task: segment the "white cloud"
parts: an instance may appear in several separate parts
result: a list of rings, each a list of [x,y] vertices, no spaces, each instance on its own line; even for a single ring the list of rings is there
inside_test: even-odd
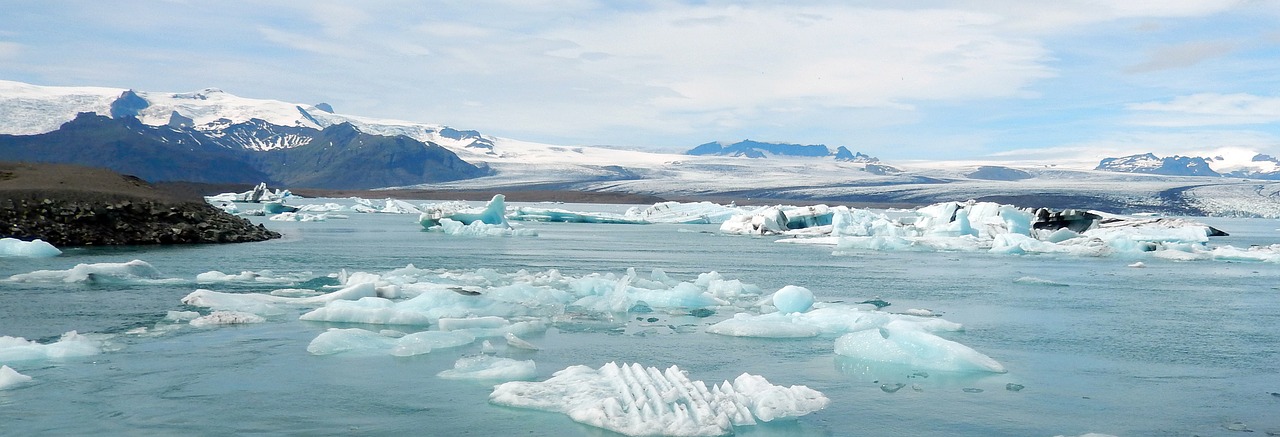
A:
[[[1131,120],[1133,124],[1152,126],[1175,127],[1198,126],[1264,124],[1280,122],[1280,97],[1266,97],[1243,93],[1227,94],[1201,93],[1184,96],[1180,96],[1166,102],[1155,102],[1139,103],[1127,105],[1127,109],[1140,113]]]
[[[1159,48],[1150,54],[1147,59],[1125,69],[1126,73],[1141,73],[1190,67],[1213,58],[1224,56],[1235,50],[1237,45],[1233,43],[1220,41],[1198,41]]]
[[[18,43],[10,42],[0,41],[0,59],[5,58],[15,57],[19,54],[22,49],[22,45]]]

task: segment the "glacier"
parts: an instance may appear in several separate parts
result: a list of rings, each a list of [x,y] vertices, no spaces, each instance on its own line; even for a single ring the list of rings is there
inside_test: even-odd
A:
[[[577,422],[627,435],[717,436],[732,434],[735,428],[765,422],[793,419],[826,408],[831,401],[822,393],[804,386],[785,387],[771,384],[763,377],[744,373],[731,382],[727,381],[709,388],[701,381],[690,380],[676,365],[663,370],[638,364],[618,364],[611,362],[596,369],[580,365],[568,367],[553,374],[552,378],[539,382],[508,381],[493,388],[489,402],[499,405],[564,413]]]

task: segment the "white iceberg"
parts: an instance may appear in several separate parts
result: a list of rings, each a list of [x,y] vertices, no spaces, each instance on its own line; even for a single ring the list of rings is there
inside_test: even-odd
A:
[[[264,318],[258,315],[252,313],[232,311],[215,311],[210,314],[192,319],[188,324],[198,327],[207,327],[223,325],[249,324],[266,322]]]
[[[485,224],[494,225],[507,225],[506,217],[505,196],[497,193],[483,208],[472,208],[460,203],[446,203],[424,208],[419,218],[419,222],[424,228],[429,229],[435,226],[439,226],[442,219],[449,219],[466,224],[478,221]]]
[[[62,335],[58,341],[47,344],[42,344],[19,337],[0,336],[0,362],[10,363],[18,361],[60,359],[96,355],[102,351],[102,342],[80,334],[73,330]]]
[[[597,369],[584,366],[571,366],[555,373],[550,379],[540,382],[509,382],[496,386],[490,396],[490,402],[500,405],[564,413],[577,422],[628,435],[719,436],[733,433],[735,427],[754,425],[760,422],[793,419],[825,408],[830,402],[822,393],[804,386],[784,387],[770,384],[764,377],[743,373],[731,383],[727,381],[709,388],[701,381],[693,381],[676,366],[661,370],[636,364],[617,365],[611,362]]]
[[[729,336],[771,338],[793,338],[837,335],[882,327],[892,323],[910,325],[927,332],[950,332],[963,330],[963,325],[935,317],[924,317],[906,314],[896,314],[852,305],[832,303],[815,303],[808,312],[786,312],[780,311],[762,314],[739,313],[730,318],[709,326],[706,331],[710,333]]]
[[[392,336],[356,328],[331,328],[319,335],[308,344],[307,351],[315,355],[328,355],[347,352],[359,352],[381,354],[388,354],[396,356],[410,356],[428,353],[434,350],[457,347],[473,343],[476,338],[465,331],[447,332],[443,331],[425,331],[399,336]]]
[[[524,361],[486,355],[459,357],[452,369],[441,371],[436,375],[445,379],[467,379],[493,381],[511,381],[531,379],[537,375],[536,364],[531,360]]]
[[[261,315],[277,315],[283,312],[278,306],[283,305],[314,306],[324,305],[337,300],[355,300],[376,295],[376,289],[373,283],[359,283],[339,290],[318,296],[300,297],[288,297],[269,294],[247,293],[230,293],[220,292],[204,289],[198,289],[182,298],[181,302],[186,305],[208,308],[215,310],[235,311],[248,312]]]
[[[722,224],[733,216],[747,213],[750,210],[731,205],[726,206],[708,202],[698,202],[686,203],[670,201],[672,202],[661,202],[645,208],[635,207],[629,208],[622,216],[626,218],[649,223],[680,224]]]
[[[910,324],[893,321],[880,327],[848,333],[837,339],[835,343],[835,353],[841,355],[869,361],[901,365],[914,369],[956,372],[982,372],[1005,373],[1005,368],[997,361],[962,344],[942,338]]]
[[[162,275],[159,271],[147,262],[139,260],[133,260],[125,263],[108,263],[78,264],[69,270],[43,270],[10,276],[9,280],[17,282],[31,282],[100,283],[163,280]]]
[[[14,238],[9,238],[0,238],[0,257],[17,257],[40,258],[56,257],[63,252],[51,244],[40,239],[35,239],[31,241],[25,241]]]
[[[32,377],[20,373],[6,365],[0,365],[0,390],[4,390],[31,381]]]
[[[642,219],[632,218],[618,214],[599,212],[575,212],[562,209],[527,207],[518,207],[507,215],[507,219],[521,221],[550,222],[579,223],[617,224],[645,224],[650,223]]]

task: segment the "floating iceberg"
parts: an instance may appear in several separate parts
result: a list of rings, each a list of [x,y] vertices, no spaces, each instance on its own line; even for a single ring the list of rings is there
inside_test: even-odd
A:
[[[735,427],[796,418],[825,408],[830,402],[822,393],[804,386],[784,387],[770,384],[764,377],[744,373],[731,383],[727,381],[709,388],[701,381],[692,381],[676,365],[665,370],[633,364],[608,363],[598,369],[582,366],[572,366],[557,372],[548,380],[541,382],[509,382],[496,386],[490,396],[490,402],[500,405],[564,413],[577,422],[628,435],[719,436],[733,433]]]
[[[528,207],[518,207],[507,215],[507,219],[522,221],[551,222],[580,223],[621,224],[648,224],[644,220],[629,218],[619,214],[599,212],[575,212],[562,209],[555,209]]]
[[[189,322],[190,325],[198,327],[206,327],[222,325],[247,324],[260,323],[265,322],[264,318],[258,315],[252,313],[232,311],[215,311],[208,315],[195,318]]]
[[[236,202],[259,203],[263,202],[280,201],[293,195],[287,190],[283,190],[277,189],[273,191],[268,188],[266,183],[262,182],[249,191],[238,193],[223,193],[213,196],[205,196],[206,201],[210,203],[225,202]]]
[[[683,224],[718,224],[723,223],[736,215],[745,214],[749,210],[732,205],[721,205],[709,202],[694,202],[690,203],[672,202],[661,202],[645,208],[631,207],[622,215],[626,218],[648,223]]]
[[[274,214],[268,220],[275,221],[313,222],[325,221],[330,217],[328,213],[313,214],[289,211],[274,211],[269,210],[266,212]]]
[[[62,335],[56,343],[42,344],[19,337],[0,336],[0,362],[10,363],[20,361],[58,359],[96,355],[102,351],[102,342],[79,334],[73,330]]]
[[[437,349],[453,348],[473,343],[477,338],[466,331],[449,332],[445,331],[426,331],[395,337],[356,328],[331,328],[312,340],[306,350],[315,355],[328,355],[346,352],[385,353],[397,356],[410,356],[428,353]]]
[[[1005,368],[993,359],[959,343],[945,339],[923,330],[918,326],[897,321],[892,321],[877,328],[848,333],[837,339],[835,343],[835,354],[871,361],[907,366],[915,369],[957,372],[982,372],[1005,373]]]
[[[486,355],[459,357],[452,369],[445,370],[437,374],[440,378],[449,379],[467,379],[497,381],[511,381],[531,379],[537,375],[536,364],[531,359],[523,361]]]
[[[31,241],[25,241],[14,238],[0,238],[0,257],[20,257],[39,258],[56,257],[63,252],[51,244],[39,239],[35,239]]]
[[[6,365],[0,365],[0,390],[4,390],[27,382],[31,381],[32,377],[19,373]]]
[[[440,204],[428,207],[424,205],[423,211],[419,217],[419,224],[429,231],[441,231],[448,235],[465,236],[537,236],[536,231],[525,229],[518,229],[511,226],[506,217],[505,197],[501,194],[497,194],[481,209],[466,207],[466,204],[450,203]]]
[[[133,260],[125,263],[108,263],[78,264],[69,270],[41,270],[29,273],[12,275],[8,280],[18,282],[30,282],[103,283],[141,281],[164,281],[160,272],[147,262],[139,260]]]
[[[358,283],[333,292],[316,296],[304,297],[288,297],[269,294],[247,293],[226,293],[202,289],[198,289],[182,298],[181,302],[186,305],[209,308],[214,310],[247,312],[262,315],[277,315],[283,313],[276,305],[320,306],[338,300],[353,300],[376,296],[377,289],[373,283]]]
[[[728,336],[774,338],[795,338],[837,335],[882,327],[893,322],[915,326],[922,331],[931,332],[961,331],[964,326],[940,318],[891,313],[852,305],[833,303],[814,303],[812,309],[805,312],[788,312],[780,311],[756,315],[745,313],[740,313],[708,327],[706,332]]]

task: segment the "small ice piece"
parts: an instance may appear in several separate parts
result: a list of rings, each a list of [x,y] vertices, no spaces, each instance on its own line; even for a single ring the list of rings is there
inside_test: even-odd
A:
[[[19,257],[40,258],[55,257],[61,254],[61,251],[51,244],[39,239],[35,239],[31,241],[25,241],[14,238],[9,238],[0,238],[0,257]]]
[[[958,372],[982,372],[1005,373],[1005,368],[995,360],[962,344],[942,338],[911,325],[894,320],[877,329],[868,329],[843,335],[835,341],[835,353],[841,355],[872,361],[904,365],[919,369]]]
[[[921,317],[937,317],[937,314],[931,310],[927,309],[908,309],[902,312],[903,314]]]
[[[569,367],[555,373],[550,379],[540,382],[509,382],[496,386],[490,396],[490,402],[500,405],[564,413],[577,422],[628,435],[720,436],[733,433],[733,427],[794,418],[825,408],[830,402],[822,393],[804,386],[783,387],[771,384],[763,377],[743,373],[731,383],[727,381],[709,388],[701,381],[692,381],[676,365],[665,370],[633,364],[619,365],[611,362],[597,369],[579,365]]]
[[[57,342],[42,344],[19,337],[0,336],[0,362],[8,363],[17,361],[58,359],[96,355],[102,351],[102,342],[92,339],[73,330],[62,335]]]
[[[1025,386],[1021,384],[1011,383],[1007,383],[1005,387],[1006,390],[1016,392],[1020,391],[1025,388]]]
[[[1145,268],[1146,264],[1140,261],[1127,265],[1129,266],[1127,267],[1134,268]]]
[[[1070,285],[1050,280],[1029,276],[1024,276],[1014,280],[1013,282],[1019,284],[1041,286],[1063,287],[1067,287]]]
[[[261,323],[266,321],[264,318],[253,313],[232,311],[215,311],[210,314],[205,316],[199,317],[190,321],[190,325],[198,327],[205,327],[222,325],[245,324]]]
[[[538,347],[516,336],[514,333],[508,332],[504,336],[509,346],[516,348],[528,350],[539,350]]]
[[[482,317],[452,318],[439,318],[437,325],[440,331],[448,331],[470,329],[488,329],[501,328],[510,325],[510,322],[505,318],[494,316],[486,316]]]
[[[168,311],[166,315],[165,320],[173,322],[188,322],[201,316],[200,312],[192,311]]]
[[[355,328],[331,328],[322,333],[312,340],[307,347],[307,351],[314,355],[328,355],[346,352],[372,351],[389,350],[397,340],[371,331]]]
[[[814,300],[813,292],[803,287],[792,285],[787,285],[774,293],[772,300],[775,307],[780,311],[784,313],[795,313],[808,311],[812,307]]]
[[[109,263],[79,264],[69,270],[42,270],[29,273],[13,275],[9,279],[16,282],[43,282],[88,283],[121,282],[149,279],[160,279],[162,276],[160,272],[147,262],[137,259],[122,263]]]
[[[3,390],[31,381],[32,377],[20,373],[6,365],[0,365],[0,390]]]
[[[464,379],[502,381],[510,381],[531,379],[537,375],[535,362],[531,360],[523,361],[486,355],[460,357],[455,363],[454,368],[438,372],[438,376],[445,379]]]
[[[488,340],[483,340],[481,347],[481,353],[489,355],[493,355],[497,353],[496,347]]]

